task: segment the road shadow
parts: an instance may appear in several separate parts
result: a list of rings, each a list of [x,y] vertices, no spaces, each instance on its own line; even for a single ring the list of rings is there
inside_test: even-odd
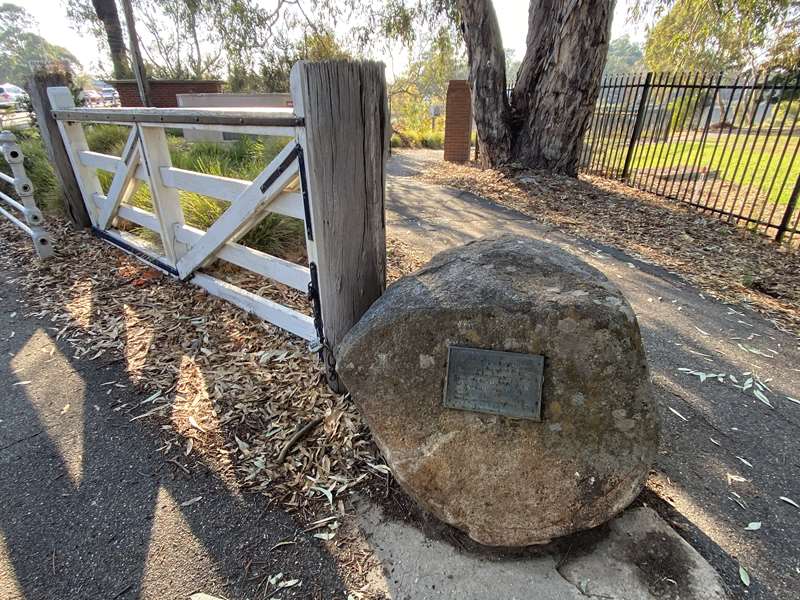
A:
[[[0,571],[3,575],[3,597],[30,600],[44,598],[185,598],[197,591],[229,598],[269,598],[277,588],[267,578],[284,572],[283,580],[300,579],[297,585],[281,590],[280,598],[325,598],[345,595],[333,558],[311,534],[303,532],[289,514],[269,506],[263,495],[241,495],[233,479],[220,477],[211,463],[195,454],[185,458],[182,446],[169,461],[163,457],[165,433],[159,422],[133,418],[149,409],[126,372],[123,359],[75,359],[75,350],[46,322],[24,317],[28,306],[16,295],[11,273],[1,273],[4,312],[0,324],[0,370],[3,374],[5,399],[0,405],[0,534]]]

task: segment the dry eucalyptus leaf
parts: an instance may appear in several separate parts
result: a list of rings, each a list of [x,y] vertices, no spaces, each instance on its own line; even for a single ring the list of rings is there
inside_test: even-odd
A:
[[[683,420],[688,422],[688,419],[672,407],[668,407],[669,410]]]
[[[789,498],[784,496],[780,496],[779,499],[797,508],[800,508],[800,505],[799,505],[793,500]]]
[[[745,586],[749,588],[750,582],[750,577],[747,571],[744,567],[740,565],[739,568],[739,573],[740,579]]]

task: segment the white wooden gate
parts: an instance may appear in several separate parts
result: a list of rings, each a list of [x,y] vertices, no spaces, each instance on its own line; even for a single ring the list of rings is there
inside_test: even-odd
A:
[[[48,88],[48,96],[89,216],[96,234],[156,268],[182,280],[186,280],[318,346],[321,337],[321,319],[316,305],[315,318],[199,271],[217,258],[314,296],[317,285],[314,265],[318,263],[310,196],[306,182],[304,121],[295,101],[295,109],[242,109],[76,108],[68,88]],[[184,170],[172,167],[165,130],[169,128],[224,131],[264,136],[287,136],[293,138],[251,182]],[[238,241],[270,211],[304,220],[307,252],[311,269],[242,245]],[[205,231],[186,225],[179,199],[180,189],[231,203],[220,217]],[[121,157],[94,152],[89,149],[81,124],[89,122],[131,126]],[[113,226],[117,216],[159,234],[164,254],[156,253],[146,241]],[[149,185],[154,210],[151,212],[126,204],[141,181]],[[110,188],[104,194],[96,170],[114,173]]]
[[[385,200],[385,169],[390,131],[384,65],[373,61],[300,61],[293,66],[290,79],[293,110],[191,109],[76,109],[67,89],[47,87],[48,77],[34,78],[33,98],[55,167],[71,189],[78,188],[88,215],[84,215],[75,192],[66,195],[67,206],[75,223],[83,226],[90,221],[96,234],[154,266],[182,280],[188,280],[286,330],[307,339],[322,359],[330,389],[344,391],[335,371],[335,348],[383,291],[386,283]],[[181,170],[171,164],[165,131],[167,127],[272,136],[289,136],[292,140],[252,182]],[[304,267],[246,247],[237,241],[269,211],[304,220],[309,267]],[[218,258],[301,291],[308,291],[313,317],[198,271]],[[205,231],[186,225],[179,200],[180,189],[230,202],[230,207]],[[121,157],[91,152],[81,127],[84,122],[118,123],[132,128]],[[156,253],[144,241],[114,227],[117,216],[157,233],[163,241]],[[141,181],[150,185],[153,212],[139,209],[126,202]],[[98,168],[114,174],[108,193],[104,193],[97,176]]]

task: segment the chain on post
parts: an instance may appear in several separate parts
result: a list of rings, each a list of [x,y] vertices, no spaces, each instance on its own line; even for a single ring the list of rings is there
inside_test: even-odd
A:
[[[336,370],[336,362],[333,350],[327,343],[324,336],[319,289],[317,267],[315,263],[311,262],[309,266],[310,276],[310,280],[308,286],[308,298],[312,305],[313,318],[314,326],[317,337],[317,342],[309,346],[310,351],[317,353],[324,367],[327,381],[330,388],[337,393],[343,393],[344,390],[339,380]]]

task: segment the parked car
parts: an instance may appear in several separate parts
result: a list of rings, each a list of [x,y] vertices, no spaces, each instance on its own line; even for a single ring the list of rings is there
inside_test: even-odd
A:
[[[5,108],[15,106],[20,102],[28,101],[28,95],[25,90],[15,85],[9,83],[0,84],[0,107]]]
[[[103,102],[103,98],[100,93],[95,90],[91,89],[82,90],[79,94],[78,99],[83,102],[84,105],[88,106],[92,106],[100,104]]]
[[[105,104],[111,104],[115,105],[119,104],[120,97],[116,89],[112,87],[108,86],[109,87],[103,87],[100,89],[100,93]]]

